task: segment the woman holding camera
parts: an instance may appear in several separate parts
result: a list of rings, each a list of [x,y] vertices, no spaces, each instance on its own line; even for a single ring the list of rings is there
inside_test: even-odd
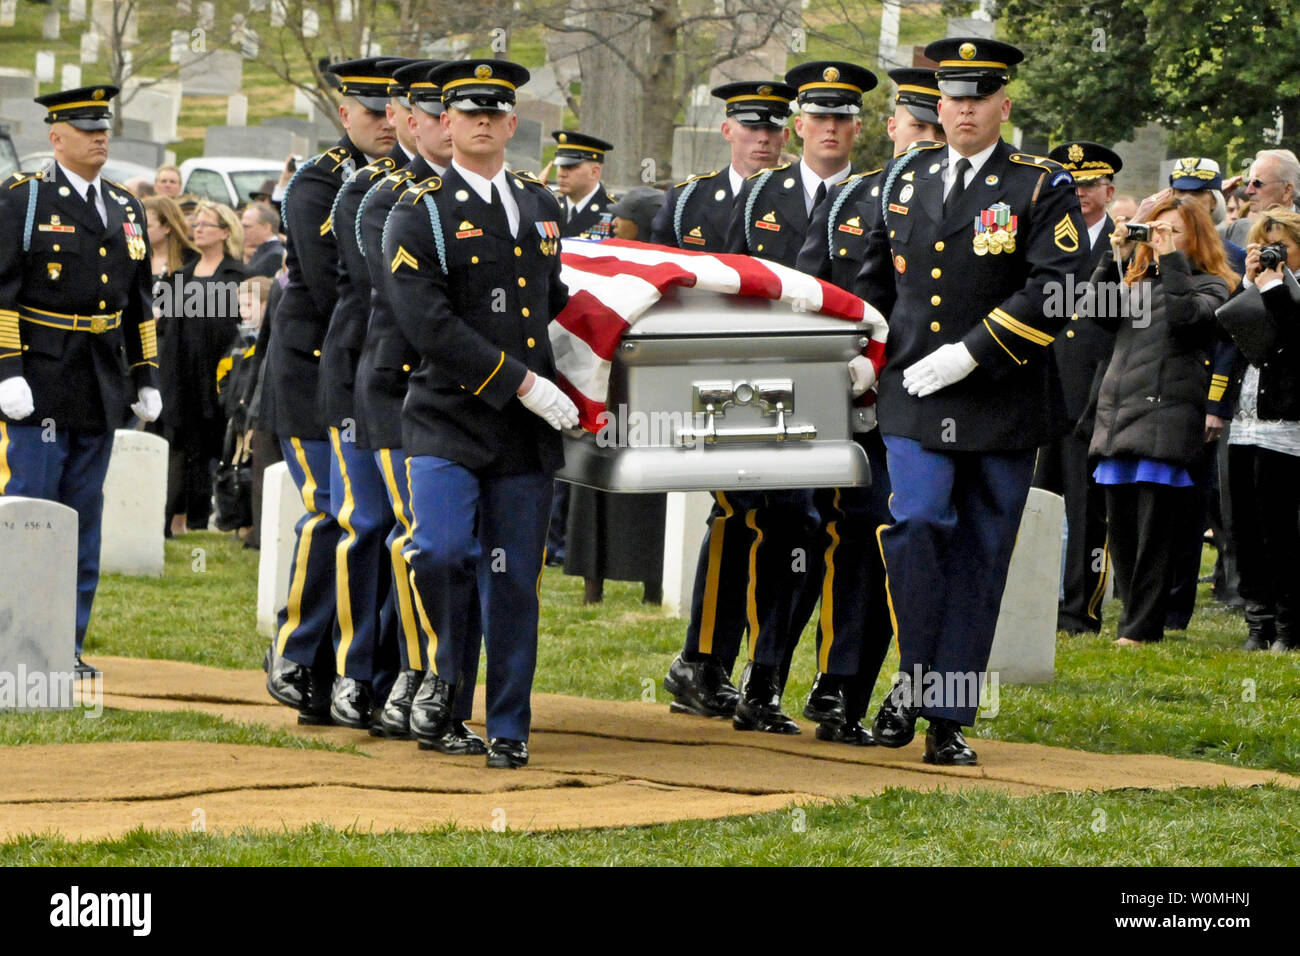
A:
[[[1242,355],[1233,370],[1231,387],[1237,410],[1229,431],[1229,490],[1232,505],[1231,530],[1237,545],[1241,595],[1245,601],[1248,630],[1245,650],[1300,650],[1300,628],[1295,620],[1300,606],[1300,288],[1291,272],[1300,268],[1300,213],[1278,210],[1266,212],[1252,225],[1248,240],[1245,278],[1241,292],[1220,313],[1220,321],[1233,336]]]
[[[1192,502],[1194,481],[1188,471],[1204,441],[1209,376],[1208,353],[1216,334],[1215,313],[1237,283],[1208,213],[1196,199],[1170,195],[1156,205],[1145,224],[1119,223],[1111,237],[1111,247],[1091,279],[1096,303],[1121,302],[1126,306],[1113,315],[1094,305],[1092,319],[1118,335],[1097,396],[1095,424],[1088,455],[1096,463],[1095,480],[1106,489],[1109,550],[1125,609],[1118,626],[1118,644],[1132,646],[1162,640],[1180,515]],[[1127,262],[1118,296],[1100,294],[1121,280],[1116,262]]]

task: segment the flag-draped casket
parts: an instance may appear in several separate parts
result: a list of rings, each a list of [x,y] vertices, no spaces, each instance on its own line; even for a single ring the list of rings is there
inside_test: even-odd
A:
[[[601,489],[626,492],[789,488],[861,485],[870,481],[866,457],[851,435],[874,410],[852,402],[847,362],[863,353],[879,368],[883,361],[886,322],[870,305],[830,284],[788,268],[748,256],[698,253],[622,240],[595,242],[564,240],[562,277],[570,289],[570,303],[549,327],[562,387],[579,407],[584,432],[566,437],[564,480]]]

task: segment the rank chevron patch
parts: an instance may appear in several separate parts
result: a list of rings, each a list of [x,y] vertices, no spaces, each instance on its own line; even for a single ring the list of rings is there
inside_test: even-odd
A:
[[[392,261],[390,271],[395,273],[401,265],[406,265],[417,272],[419,268],[418,260],[403,247],[399,245],[398,250]]]
[[[1054,240],[1057,247],[1066,252],[1076,252],[1079,247],[1079,234],[1068,213],[1054,226]]]

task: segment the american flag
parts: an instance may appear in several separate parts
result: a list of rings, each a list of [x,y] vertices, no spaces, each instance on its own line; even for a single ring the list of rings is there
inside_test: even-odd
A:
[[[550,323],[549,335],[559,374],[559,385],[578,406],[582,427],[593,433],[600,429],[598,416],[605,410],[611,361],[624,333],[657,302],[670,286],[678,285],[731,294],[782,300],[797,310],[868,324],[870,342],[864,353],[879,372],[883,365],[887,326],[884,318],[863,300],[827,282],[779,264],[744,255],[701,253],[628,240],[611,239],[599,242],[565,239],[562,243],[562,278],[571,293],[567,307]],[[762,334],[762,322],[771,320],[771,312],[755,312],[755,334]]]

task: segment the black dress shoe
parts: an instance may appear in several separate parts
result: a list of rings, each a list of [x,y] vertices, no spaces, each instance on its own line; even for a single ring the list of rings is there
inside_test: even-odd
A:
[[[925,744],[924,762],[939,765],[973,766],[977,764],[977,755],[968,745],[962,733],[961,725],[955,721],[941,718],[936,718],[930,722]]]
[[[431,750],[450,755],[482,755],[488,752],[487,746],[482,738],[467,728],[463,721],[453,720],[443,736],[433,743],[420,742],[418,746],[422,750]]]
[[[803,716],[819,724],[840,725],[847,723],[847,706],[843,678],[819,672],[816,676],[808,699],[803,710]]]
[[[309,671],[307,691],[302,704],[299,708],[298,723],[302,725],[325,726],[332,724],[331,709],[333,685],[333,675],[327,672],[313,673]]]
[[[334,681],[329,712],[334,722],[351,728],[364,730],[370,727],[374,703],[370,683],[339,675]]]
[[[873,722],[872,735],[877,744],[891,748],[903,747],[913,741],[918,710],[912,703],[913,693],[911,678],[905,674],[901,674],[882,704]]]
[[[758,731],[777,734],[796,735],[802,733],[797,724],[781,710],[780,694],[777,689],[775,668],[750,662],[743,671],[739,691],[739,698],[732,722],[735,729],[743,731]]]
[[[302,709],[308,694],[311,674],[309,668],[281,656],[277,658],[268,647],[268,652],[270,656],[266,686],[269,694],[278,702],[295,709]]]
[[[410,732],[420,743],[435,745],[445,736],[452,721],[452,712],[455,694],[455,685],[443,680],[430,670],[425,673],[422,681],[412,701],[410,712]]]
[[[82,657],[78,654],[75,659],[74,672],[74,679],[78,680],[83,679],[92,679],[101,675],[101,672],[93,666],[83,661]]]
[[[871,731],[863,726],[859,721],[851,721],[843,724],[833,724],[825,723],[819,724],[815,732],[816,739],[858,746],[875,746],[876,742]]]
[[[399,673],[386,701],[380,710],[378,718],[371,725],[369,733],[373,736],[400,739],[411,739],[410,716],[412,702],[424,676],[422,671],[406,670]]]
[[[672,663],[663,683],[664,688],[674,697],[669,710],[676,713],[687,713],[707,717],[729,717],[734,714],[738,697],[738,692],[720,662],[713,655],[706,655],[699,661],[687,661],[680,654]]]
[[[508,769],[514,769],[525,766],[528,762],[529,757],[526,742],[504,738],[492,738],[488,744],[486,751],[486,764],[487,768]]]

